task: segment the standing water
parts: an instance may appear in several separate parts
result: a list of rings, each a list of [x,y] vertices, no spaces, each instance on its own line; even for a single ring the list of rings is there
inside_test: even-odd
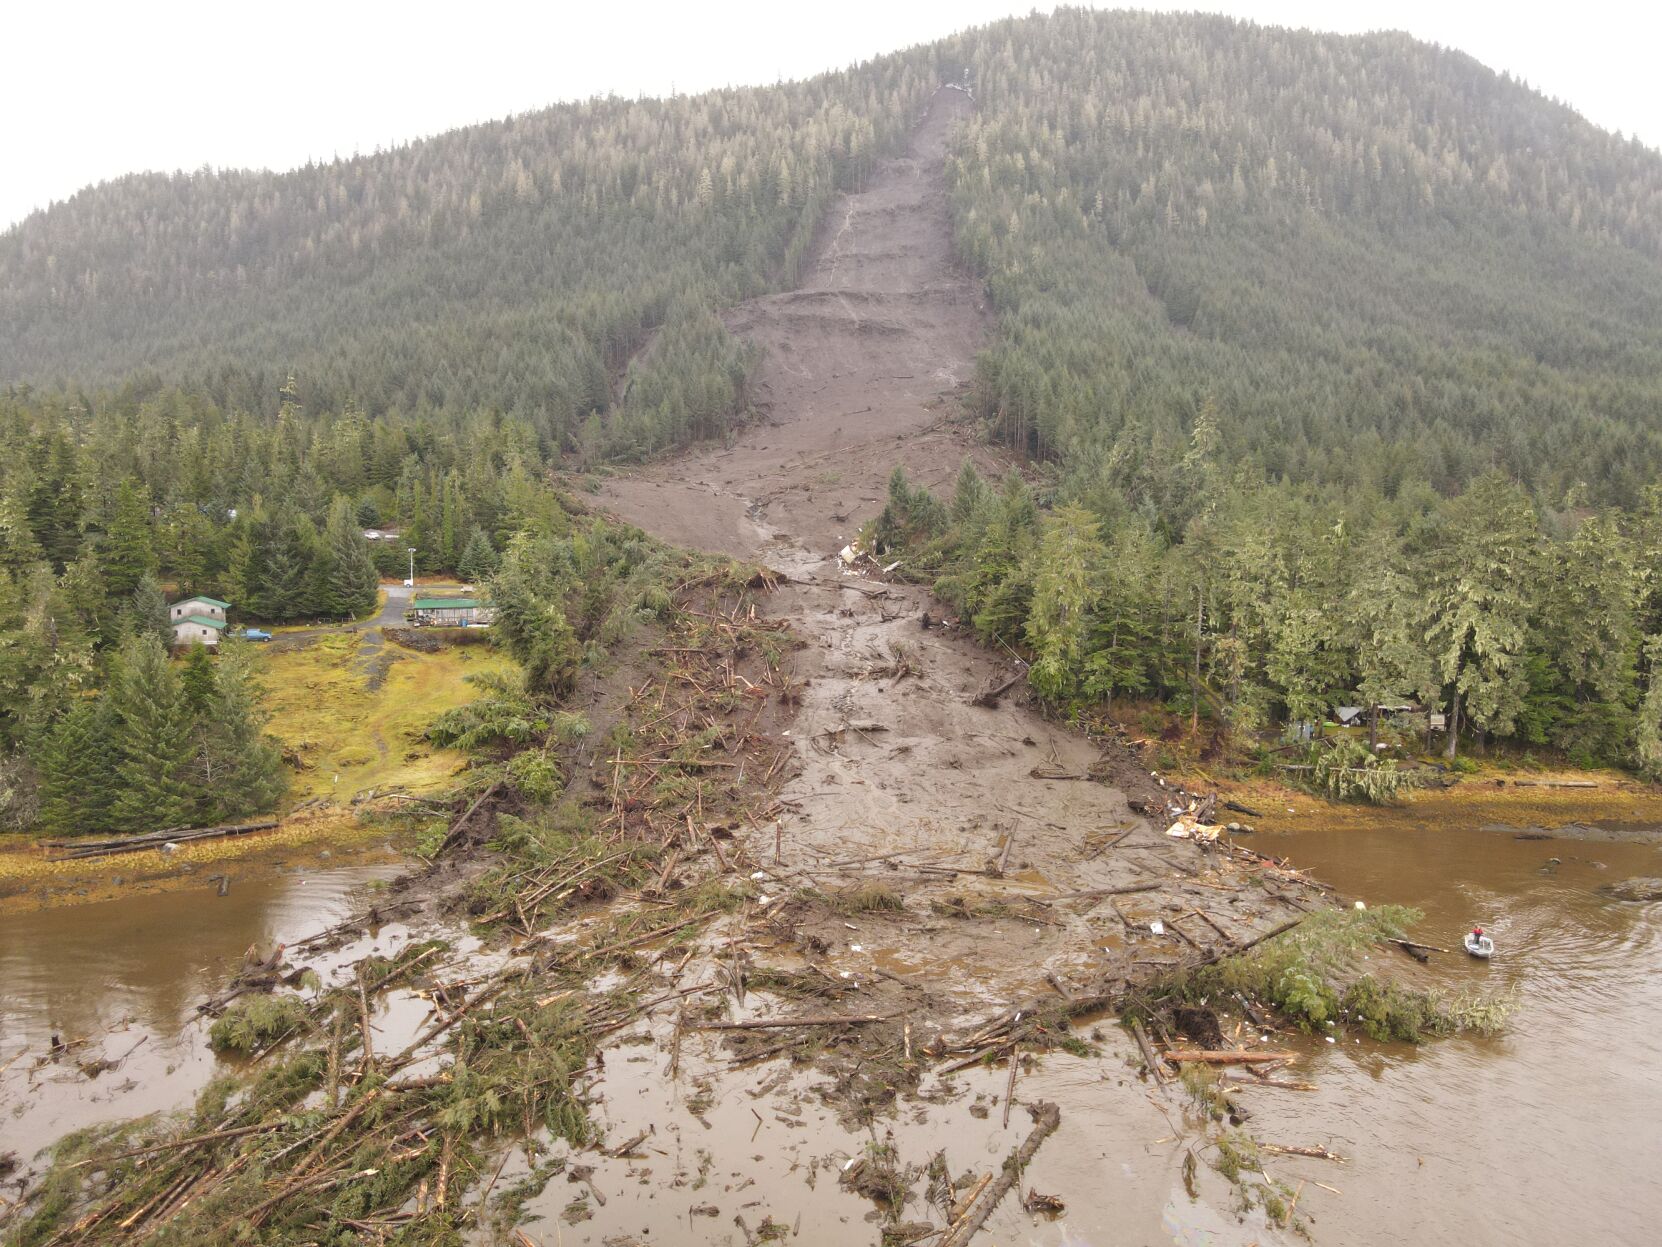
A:
[[[212,884],[186,890],[135,894],[99,903],[0,916],[0,1155],[14,1150],[24,1162],[65,1133],[89,1124],[185,1107],[216,1069],[195,1005],[217,992],[239,967],[247,947],[307,936],[347,915],[363,884],[398,873],[396,866],[382,864],[241,880],[222,898]],[[54,1035],[66,1046],[55,1060],[51,1056]]]
[[[1253,1098],[1255,1135],[1292,1145],[1320,1143],[1353,1159],[1343,1168],[1306,1161],[1297,1172],[1343,1190],[1337,1197],[1312,1189],[1306,1197],[1317,1241],[1486,1244],[1625,1243],[1652,1241],[1662,1217],[1662,1186],[1654,1176],[1662,1130],[1662,904],[1625,904],[1597,894],[1599,885],[1662,872],[1662,831],[1621,840],[1518,839],[1509,831],[1427,826],[1409,805],[1396,826],[1258,835],[1253,847],[1282,857],[1367,904],[1404,903],[1425,912],[1414,938],[1455,951],[1432,956],[1429,982],[1444,991],[1517,992],[1516,1008],[1500,1038],[1434,1040],[1418,1047],[1346,1041],[1309,1064],[1317,1094],[1266,1093]],[[1481,962],[1461,952],[1461,935],[1478,923],[1496,940],[1494,960]],[[1381,951],[1374,960],[1395,959],[1419,982],[1427,976],[1399,953]]]

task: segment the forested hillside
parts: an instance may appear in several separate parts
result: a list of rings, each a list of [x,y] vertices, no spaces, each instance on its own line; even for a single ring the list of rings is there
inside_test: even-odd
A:
[[[998,319],[967,400],[987,431],[1029,463],[1038,487],[963,479],[955,499],[929,500],[898,480],[880,539],[908,551],[985,635],[1026,649],[1041,693],[1065,711],[1127,694],[1156,698],[1239,734],[1312,717],[1336,700],[1441,703],[1464,725],[1588,758],[1662,767],[1662,603],[1653,572],[1662,548],[1662,158],[1460,55],[1392,34],[1351,38],[1260,28],[1211,17],[1065,11],[982,28],[807,82],[656,101],[595,100],[454,132],[392,151],[283,173],[140,174],[85,191],[0,235],[0,589],[0,731],[20,790],[34,783],[25,751],[63,720],[74,678],[109,685],[108,661],[142,625],[146,579],[224,595],[264,619],[344,614],[364,595],[360,526],[396,526],[424,569],[487,576],[514,533],[538,524],[548,469],[643,459],[745,420],[754,354],[721,320],[734,301],[790,285],[835,197],[894,149],[943,83],[969,90],[976,109],[945,161],[960,258],[984,282]]]
[[[715,309],[790,278],[828,199],[905,130],[936,82],[924,68],[894,58],[859,71],[776,88],[653,101],[599,100],[466,129],[386,153],[276,174],[135,175],[82,193],[0,237],[0,380],[101,385],[148,374],[204,392],[226,407],[273,415],[286,376],[297,374],[308,405],[340,411],[351,401],[368,414],[496,410],[530,419],[549,446],[630,457],[717,432],[743,406],[744,354],[712,315]],[[652,334],[657,338],[625,378],[616,374]],[[610,409],[606,430],[585,419]]]
[[[1010,438],[1033,452],[1078,459],[1138,500],[1164,501],[1171,467],[1204,400],[1217,405],[1227,457],[1256,476],[1394,494],[1411,482],[1452,493],[1475,475],[1497,468],[1559,500],[1635,502],[1662,459],[1662,156],[1612,136],[1464,56],[1391,35],[1345,38],[1258,28],[1214,18],[1064,13],[1049,21],[1008,24],[964,45],[980,111],[953,164],[963,251],[981,268],[1004,315],[1003,341],[986,356],[984,409]]]

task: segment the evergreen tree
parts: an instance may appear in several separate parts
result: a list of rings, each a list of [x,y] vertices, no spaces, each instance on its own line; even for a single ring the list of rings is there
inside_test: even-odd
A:
[[[132,832],[182,826],[189,822],[196,804],[190,778],[192,747],[192,719],[178,678],[162,645],[152,636],[135,636],[124,644],[113,665],[110,698],[113,716],[117,782],[111,812],[114,826]]]
[[[28,505],[31,528],[45,556],[60,574],[75,559],[80,542],[82,507],[76,449],[60,427],[53,427],[48,436],[49,442],[35,475]]]
[[[0,493],[0,568],[16,576],[43,558],[43,552],[31,527],[26,499],[15,490],[8,489]]]
[[[1342,624],[1350,650],[1356,655],[1357,695],[1369,712],[1370,752],[1380,743],[1378,706],[1433,701],[1438,691],[1430,655],[1424,643],[1426,620],[1419,589],[1402,560],[1400,546],[1393,534],[1382,530],[1370,536],[1356,551],[1342,610]]]
[[[1446,755],[1455,757],[1459,733],[1468,722],[1498,733],[1508,732],[1521,706],[1525,686],[1523,658],[1532,603],[1529,595],[1537,563],[1538,526],[1532,507],[1516,486],[1501,476],[1485,476],[1447,508],[1426,555],[1430,625],[1428,640],[1440,680],[1448,690]]]
[[[483,528],[475,526],[472,531],[457,566],[457,574],[467,583],[478,584],[488,580],[497,570],[500,565],[500,557]]]
[[[951,518],[955,523],[966,524],[985,511],[994,497],[968,455],[963,461],[956,481],[951,509]]]
[[[214,661],[206,646],[199,643],[190,647],[180,679],[186,707],[191,715],[201,717],[214,699],[216,686]]]
[[[339,494],[332,504],[322,541],[320,562],[325,569],[321,592],[323,609],[332,616],[351,617],[370,610],[376,605],[379,583],[368,545],[357,522],[348,498]]]
[[[513,540],[503,560],[503,567],[493,582],[494,630],[516,660],[526,669],[527,687],[541,694],[563,699],[574,687],[582,655],[580,643],[556,595],[560,582],[549,573],[552,562],[547,542],[522,534]]]
[[[108,527],[99,552],[99,566],[106,594],[113,602],[123,602],[131,596],[143,577],[156,571],[157,563],[152,537],[149,496],[140,482],[130,477],[122,480],[117,491]]]
[[[76,701],[45,737],[35,760],[40,776],[40,828],[47,833],[60,836],[106,833],[113,829],[112,803],[117,784],[111,712],[106,698],[84,698]]]
[[[153,574],[146,573],[133,591],[127,612],[130,628],[133,633],[153,637],[165,646],[172,645],[173,634],[168,603],[160,584]]]
[[[1097,521],[1083,508],[1069,505],[1056,509],[1043,523],[1034,576],[1032,600],[1026,623],[1026,637],[1036,656],[1029,675],[1031,684],[1048,702],[1065,703],[1074,697],[1086,672],[1086,644],[1092,628],[1092,609],[1099,599],[1098,582],[1108,554],[1099,537]]]
[[[1643,658],[1647,673],[1647,683],[1636,719],[1634,751],[1634,762],[1640,773],[1653,782],[1662,779],[1662,635],[1646,638],[1643,648]]]
[[[192,728],[192,750],[188,770],[194,797],[193,811],[196,818],[204,822],[235,818],[270,810],[283,795],[287,781],[279,743],[264,731],[266,720],[254,671],[257,658],[247,643],[229,639],[221,647],[211,693],[195,713]]]

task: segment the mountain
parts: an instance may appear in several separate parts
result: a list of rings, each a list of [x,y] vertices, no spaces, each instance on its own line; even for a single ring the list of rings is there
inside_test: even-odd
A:
[[[939,83],[967,85],[978,107],[948,159],[960,253],[986,282],[1001,318],[973,400],[1002,437],[1154,507],[1172,505],[1161,465],[1182,454],[1201,408],[1212,405],[1227,458],[1251,477],[1391,496],[1416,485],[1447,493],[1497,467],[1556,503],[1634,502],[1662,459],[1662,158],[1462,55],[1395,34],[1344,37],[1259,27],[1221,18],[1069,10],[995,24],[801,83],[654,101],[595,100],[456,131],[398,149],[284,173],[139,174],[86,190],[0,235],[0,381],[43,387],[190,385],[227,407],[271,415],[290,373],[309,408],[382,415],[491,409],[530,420],[549,449],[631,459],[719,431],[745,407],[746,351],[719,322],[724,305],[789,284],[833,196],[896,146]]]

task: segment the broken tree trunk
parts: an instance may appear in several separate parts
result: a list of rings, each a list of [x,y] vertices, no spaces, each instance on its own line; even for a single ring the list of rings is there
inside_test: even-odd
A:
[[[702,1023],[694,1025],[691,1029],[706,1030],[744,1030],[820,1026],[860,1025],[890,1020],[899,1015],[894,1012],[878,1014],[852,1015],[814,1015],[792,1018]]]
[[[463,829],[473,815],[501,786],[501,780],[497,780],[484,790],[480,795],[454,823],[434,854],[434,860],[441,856],[458,840]]]
[[[1019,672],[1000,685],[984,690],[971,699],[971,705],[986,708],[995,708],[1001,698],[1025,677],[1025,672]]]
[[[1022,1173],[1046,1138],[1059,1127],[1061,1114],[1057,1104],[1046,1101],[1029,1107],[1036,1124],[1026,1140],[1005,1160],[1002,1171],[973,1203],[964,1218],[949,1230],[941,1241],[941,1247],[964,1247],[979,1231],[1003,1197],[1020,1181]]]
[[[1185,1050],[1170,1050],[1165,1054],[1165,1059],[1174,1064],[1194,1063],[1225,1064],[1241,1063],[1246,1064],[1287,1061],[1295,1060],[1298,1054],[1288,1051],[1224,1050]]]
[[[99,858],[155,849],[169,843],[184,843],[202,839],[231,837],[276,828],[280,820],[273,819],[250,823],[222,825],[192,829],[180,828],[117,839],[78,843],[71,841],[44,841],[43,846],[50,848],[68,848],[72,851],[49,857],[49,861],[61,861]]]

